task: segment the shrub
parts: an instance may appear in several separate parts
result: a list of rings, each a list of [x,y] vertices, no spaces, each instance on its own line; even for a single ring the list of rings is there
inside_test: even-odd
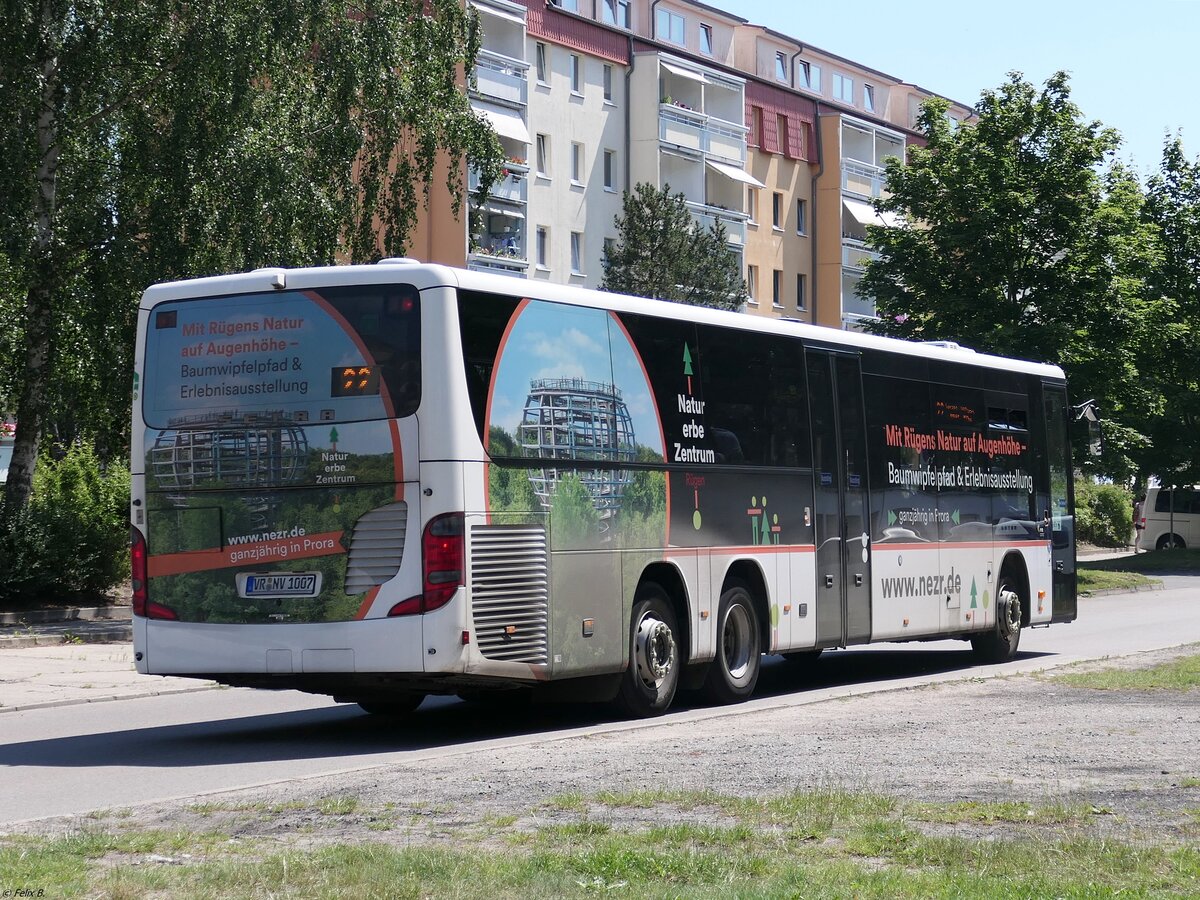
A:
[[[1133,528],[1132,513],[1132,496],[1129,490],[1121,486],[1096,484],[1086,479],[1080,479],[1075,482],[1076,534],[1078,540],[1102,547],[1124,547],[1131,541]]]
[[[14,517],[11,529],[0,538],[0,600],[46,600],[62,597],[103,594],[129,575],[128,532],[129,473],[126,466],[119,460],[104,468],[90,446],[73,447],[60,461],[45,456],[39,461],[28,506]]]

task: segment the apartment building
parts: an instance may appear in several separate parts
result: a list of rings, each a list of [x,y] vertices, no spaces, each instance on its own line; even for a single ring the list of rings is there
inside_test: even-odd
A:
[[[871,202],[882,195],[884,164],[920,138],[914,131],[919,103],[931,94],[922,88],[693,0],[469,0],[480,14],[484,37],[471,92],[472,104],[495,128],[510,164],[484,203],[471,202],[469,222],[460,224],[465,262],[471,268],[592,287],[599,284],[604,243],[613,240],[623,192],[642,181],[683,193],[695,220],[703,226],[721,221],[749,286],[748,313],[801,319],[832,327],[855,327],[874,314],[874,303],[855,292],[870,251],[867,225],[902,226],[894,219],[876,214]],[[956,103],[950,116],[963,121],[971,110]],[[439,224],[439,241],[453,231]]]

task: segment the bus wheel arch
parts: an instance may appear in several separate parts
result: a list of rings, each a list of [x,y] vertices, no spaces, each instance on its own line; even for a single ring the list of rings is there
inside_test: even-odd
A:
[[[715,657],[708,668],[704,689],[709,699],[718,703],[734,703],[747,699],[753,692],[760,673],[763,648],[767,645],[769,620],[766,605],[765,581],[759,568],[748,561],[740,561],[730,567],[722,587],[716,623]]]
[[[686,635],[679,610],[679,593],[672,597],[672,577],[663,577],[661,570],[653,578],[644,573],[635,593],[630,617],[627,666],[620,678],[616,701],[619,708],[631,716],[645,718],[664,714],[669,708],[679,686],[687,654]],[[682,593],[682,583],[676,572],[674,590]],[[665,566],[667,572],[675,572],[670,566]]]
[[[1007,661],[1014,657],[1019,645],[1021,629],[1029,624],[1031,607],[1028,572],[1023,557],[1017,553],[1009,553],[1001,564],[996,583],[996,613],[994,626],[987,631],[974,635],[971,639],[972,648],[981,662],[996,663]]]
[[[1186,549],[1186,543],[1179,534],[1170,532],[1160,536],[1157,540],[1156,545],[1156,550],[1177,549]]]

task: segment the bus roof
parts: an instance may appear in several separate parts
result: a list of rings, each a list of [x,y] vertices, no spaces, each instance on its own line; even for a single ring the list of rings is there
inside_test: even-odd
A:
[[[800,337],[814,342],[857,349],[876,349],[894,353],[1030,374],[1056,380],[1066,380],[1060,366],[995,356],[941,342],[916,342],[846,331],[798,322],[604,292],[577,287],[397,259],[387,259],[375,264],[288,269],[272,267],[251,272],[156,284],[145,291],[140,308],[147,310],[165,301],[244,293],[315,289],[325,287],[404,282],[423,290],[438,287],[451,287],[685,320],[744,330]]]

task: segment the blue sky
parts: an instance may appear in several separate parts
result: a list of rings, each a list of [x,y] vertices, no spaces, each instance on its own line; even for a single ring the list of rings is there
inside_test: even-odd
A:
[[[629,410],[637,443],[662,452],[662,438],[657,415],[645,375],[629,342],[604,311],[579,307],[561,306],[534,301],[527,305],[510,334],[496,374],[489,425],[499,425],[511,433],[519,423],[532,379],[576,378],[617,385]]]
[[[1185,156],[1195,161],[1200,151],[1200,0],[1142,0],[1136,3],[1010,0],[1003,3],[940,0],[831,2],[798,3],[784,0],[707,0],[716,7],[971,106],[985,89],[998,87],[1013,68],[1039,87],[1051,73],[1062,68],[1071,75],[1072,97],[1086,118],[1117,129],[1124,139],[1117,155],[1143,175],[1158,168],[1165,133],[1182,130]]]

